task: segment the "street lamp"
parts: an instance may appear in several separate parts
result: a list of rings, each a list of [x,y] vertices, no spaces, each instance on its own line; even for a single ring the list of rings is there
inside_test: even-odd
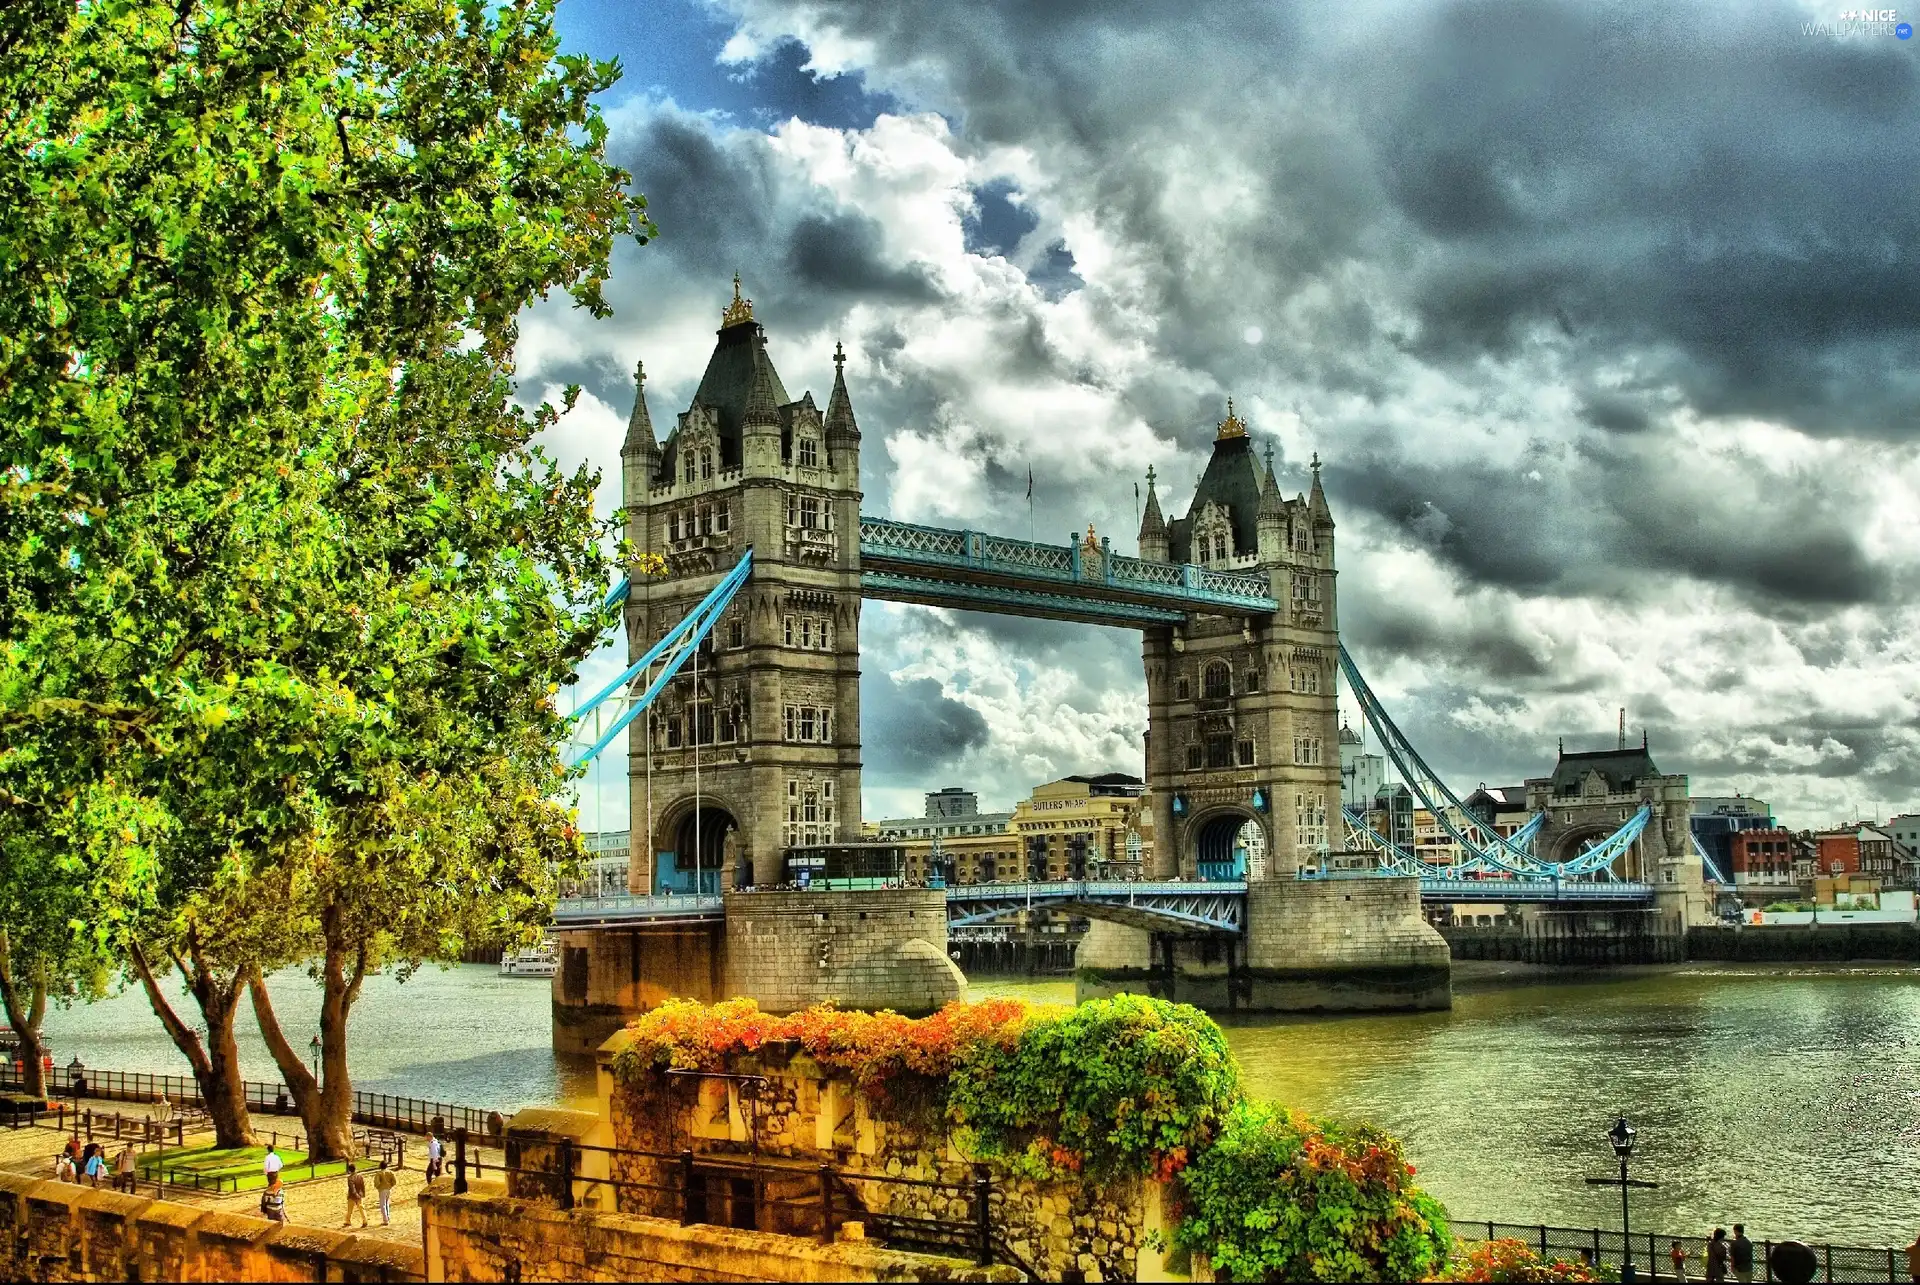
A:
[[[69,1089],[76,1099],[81,1096],[85,1086],[84,1075],[85,1067],[80,1058],[76,1055],[66,1067]]]
[[[317,1084],[320,1076],[320,1058],[322,1047],[320,1037],[316,1034],[311,1040],[309,1045],[313,1076]]]
[[[1637,1133],[1622,1114],[1606,1135],[1619,1161],[1619,1178],[1587,1178],[1589,1185],[1618,1185],[1621,1191],[1622,1203],[1623,1258],[1622,1281],[1630,1285],[1635,1279],[1629,1218],[1628,1191],[1630,1187],[1657,1187],[1657,1183],[1630,1179],[1628,1175],[1628,1166]]]

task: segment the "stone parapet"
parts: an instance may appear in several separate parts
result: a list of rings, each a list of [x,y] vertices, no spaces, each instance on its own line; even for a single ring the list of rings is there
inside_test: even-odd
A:
[[[685,1226],[660,1218],[587,1209],[564,1210],[491,1191],[477,1190],[460,1195],[438,1190],[421,1196],[429,1280],[450,1282],[545,1281],[812,1281],[887,1282],[930,1281],[1017,1282],[1025,1277],[1009,1266],[979,1266],[963,1260],[885,1249],[856,1241],[818,1242],[798,1237],[708,1225]]]
[[[378,1237],[294,1225],[10,1173],[0,1173],[0,1279],[54,1281],[172,1280],[177,1281],[395,1281],[420,1279],[425,1269],[421,1249]]]

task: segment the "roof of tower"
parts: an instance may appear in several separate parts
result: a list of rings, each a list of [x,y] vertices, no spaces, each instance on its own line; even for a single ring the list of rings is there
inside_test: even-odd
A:
[[[1308,498],[1309,514],[1315,521],[1331,524],[1332,520],[1321,483],[1321,464],[1316,451],[1312,458],[1311,466],[1313,481]]]
[[[1578,794],[1581,783],[1589,772],[1598,772],[1612,793],[1624,793],[1630,791],[1635,780],[1661,775],[1646,746],[1623,749],[1569,753],[1562,750],[1551,777],[1553,793],[1557,795]]]
[[[1150,465],[1147,472],[1148,487],[1145,508],[1139,531],[1139,538],[1144,539],[1150,536],[1166,536],[1167,528],[1157,497],[1155,471]]]
[[[1261,495],[1261,483],[1251,444],[1243,425],[1232,413],[1230,404],[1228,420],[1220,425],[1210,458],[1185,517],[1176,519],[1170,525],[1170,556],[1174,562],[1190,562],[1191,523],[1209,501],[1227,510],[1237,555],[1252,553],[1257,547],[1256,519]]]
[[[622,456],[657,451],[658,446],[644,394],[644,362],[637,362],[635,373],[635,399],[629,422],[627,433],[620,450]]]
[[[1343,722],[1338,737],[1339,744],[1346,745],[1359,745],[1363,743],[1361,737],[1353,730],[1349,724]]]
[[[706,407],[717,414],[723,467],[737,466],[741,458],[739,440],[750,402],[764,415],[769,403],[775,412],[773,422],[781,422],[780,409],[793,404],[767,352],[764,327],[753,318],[751,302],[741,297],[736,276],[734,300],[725,310],[715,346],[691,405]],[[661,477],[672,477],[676,433],[670,437],[661,460]]]
[[[825,429],[828,434],[858,436],[858,430],[844,378],[844,367],[845,357],[843,345],[836,340],[834,361],[836,369],[835,378],[824,423]]]

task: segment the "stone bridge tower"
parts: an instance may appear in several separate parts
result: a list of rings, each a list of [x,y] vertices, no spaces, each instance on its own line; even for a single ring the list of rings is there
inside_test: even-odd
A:
[[[1547,814],[1534,848],[1546,861],[1563,862],[1577,858],[1589,844],[1607,838],[1643,806],[1650,808],[1650,821],[1627,853],[1613,864],[1621,878],[1646,882],[1653,887],[1656,908],[1688,925],[1712,922],[1701,858],[1692,850],[1689,778],[1684,774],[1663,774],[1653,762],[1644,732],[1640,748],[1623,744],[1612,750],[1568,753],[1562,744],[1553,774],[1525,781],[1528,812]]]
[[[754,570],[698,654],[683,670],[629,735],[629,773],[632,825],[631,889],[637,893],[726,889],[781,880],[780,852],[791,844],[841,841],[860,832],[859,685],[859,437],[836,345],[836,378],[824,416],[809,393],[791,399],[766,351],[766,336],[736,278],[700,387],[663,445],[656,440],[638,371],[634,409],[621,453],[628,536],[637,550],[662,553],[670,569],[662,579],[633,574],[626,614],[629,659],[635,659],[687,614],[751,546]]]
[[[1256,461],[1248,433],[1229,402],[1227,419],[1219,425],[1213,451],[1185,517],[1164,521],[1151,475],[1139,546],[1143,558],[1265,575],[1280,609],[1264,621],[1195,616],[1188,625],[1148,629],[1143,646],[1150,712],[1145,771],[1154,807],[1158,877],[1196,878],[1206,868],[1231,859],[1234,836],[1249,819],[1264,830],[1266,861],[1253,877],[1288,878],[1302,864],[1320,864],[1329,846],[1342,847],[1336,682],[1338,667],[1334,526],[1320,482],[1316,455],[1310,494],[1284,499],[1273,476],[1270,447],[1264,465]]]

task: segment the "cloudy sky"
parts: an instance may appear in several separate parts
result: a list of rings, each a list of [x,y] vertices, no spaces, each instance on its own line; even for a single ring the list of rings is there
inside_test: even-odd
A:
[[[1300,491],[1317,450],[1339,530],[1342,637],[1404,728],[1457,788],[1546,772],[1556,750],[1611,745],[1618,711],[1698,793],[1757,792],[1796,827],[1920,806],[1920,38],[1807,31],[1839,10],[1792,3],[1205,4],[1199,0],[944,4],[563,0],[566,46],[623,62],[625,79],[606,99],[614,155],[650,200],[659,239],[620,251],[606,322],[550,305],[524,320],[520,375],[529,400],[576,379],[590,390],[554,445],[604,465],[611,508],[635,358],[645,358],[654,421],[664,432],[698,383],[733,271],[741,271],[789,391],[826,401],[834,340],[846,342],[869,513],[1025,534],[1030,466],[1042,539],[1091,523],[1133,551],[1135,482],[1154,465],[1168,509],[1183,511],[1228,396],[1275,453],[1283,488]],[[866,816],[916,814],[923,789],[965,784],[1001,808],[1058,774],[1139,767],[1144,694],[1137,634],[872,603],[862,619]],[[611,767],[587,825],[625,825]]]

